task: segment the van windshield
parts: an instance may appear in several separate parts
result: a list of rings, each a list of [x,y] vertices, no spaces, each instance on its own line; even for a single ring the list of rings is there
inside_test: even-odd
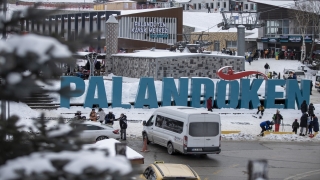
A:
[[[320,76],[316,76],[316,81],[320,82]]]
[[[219,123],[215,122],[193,122],[191,123],[190,124],[189,131],[189,135],[195,137],[210,137],[219,135]]]

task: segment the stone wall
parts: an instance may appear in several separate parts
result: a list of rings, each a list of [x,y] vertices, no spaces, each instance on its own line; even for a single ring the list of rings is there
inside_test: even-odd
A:
[[[156,58],[140,57],[136,57],[122,56],[113,55],[113,73],[118,76],[130,77],[134,78],[147,77],[154,77],[155,80],[162,80],[163,77],[171,77],[175,78],[186,77],[201,77],[218,78],[216,74],[217,70],[225,66],[232,66],[236,72],[240,71],[244,71],[244,58],[237,56],[221,56],[209,54],[195,54],[193,55],[184,56],[162,57]]]

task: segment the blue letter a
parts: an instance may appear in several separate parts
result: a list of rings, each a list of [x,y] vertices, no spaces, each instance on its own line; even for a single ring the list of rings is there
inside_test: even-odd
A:
[[[103,77],[99,76],[94,76],[96,77],[91,77],[89,81],[89,84],[85,101],[84,107],[87,107],[92,108],[92,107],[94,104],[99,106],[101,108],[107,108],[108,106],[107,98],[104,84]],[[95,98],[95,91],[97,87],[97,98]]]
[[[139,83],[138,90],[135,101],[135,103],[134,107],[137,108],[141,108],[145,105],[149,106],[151,108],[158,108],[157,98],[156,93],[155,87],[154,80],[153,78],[152,78],[145,77],[141,78]]]
[[[162,106],[170,106],[171,104],[171,94],[176,106],[187,106],[188,100],[188,78],[180,78],[179,81],[179,93],[178,91],[175,84],[174,79],[170,77],[171,78],[163,78],[162,92]]]

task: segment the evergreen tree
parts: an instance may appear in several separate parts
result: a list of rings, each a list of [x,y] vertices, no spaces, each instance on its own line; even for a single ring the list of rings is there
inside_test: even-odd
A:
[[[84,143],[77,137],[81,130],[77,127],[77,122],[65,123],[62,118],[57,122],[55,126],[49,127],[48,123],[43,114],[40,118],[34,119],[34,127],[25,127],[17,125],[18,117],[14,116],[4,119],[1,115],[0,120],[0,180],[10,179],[19,180],[47,180],[64,179],[68,180],[81,179],[93,179],[97,180],[108,179],[128,179],[132,174],[132,167],[129,161],[123,156],[110,157],[107,150],[88,148],[83,147]],[[50,84],[54,80],[59,78],[62,73],[56,64],[62,62],[72,66],[76,63],[72,56],[73,52],[83,43],[90,44],[93,35],[86,37],[82,35],[82,42],[77,42],[69,43],[51,36],[36,34],[21,35],[22,20],[28,20],[32,19],[40,22],[44,22],[42,18],[48,16],[56,11],[49,12],[40,10],[35,7],[22,11],[17,11],[12,14],[12,17],[0,18],[0,30],[2,33],[2,40],[0,40],[0,77],[2,80],[0,86],[0,99],[2,102],[7,101],[14,101],[18,102],[31,95],[42,90],[40,84]],[[46,90],[46,92],[57,93],[64,96],[68,96],[68,90]],[[7,7],[2,3],[5,1],[0,1],[0,7]]]

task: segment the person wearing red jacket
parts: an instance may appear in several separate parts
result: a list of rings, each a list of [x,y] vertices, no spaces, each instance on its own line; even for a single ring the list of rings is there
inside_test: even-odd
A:
[[[211,111],[212,113],[212,97],[209,97],[207,100],[207,107],[208,111]]]

